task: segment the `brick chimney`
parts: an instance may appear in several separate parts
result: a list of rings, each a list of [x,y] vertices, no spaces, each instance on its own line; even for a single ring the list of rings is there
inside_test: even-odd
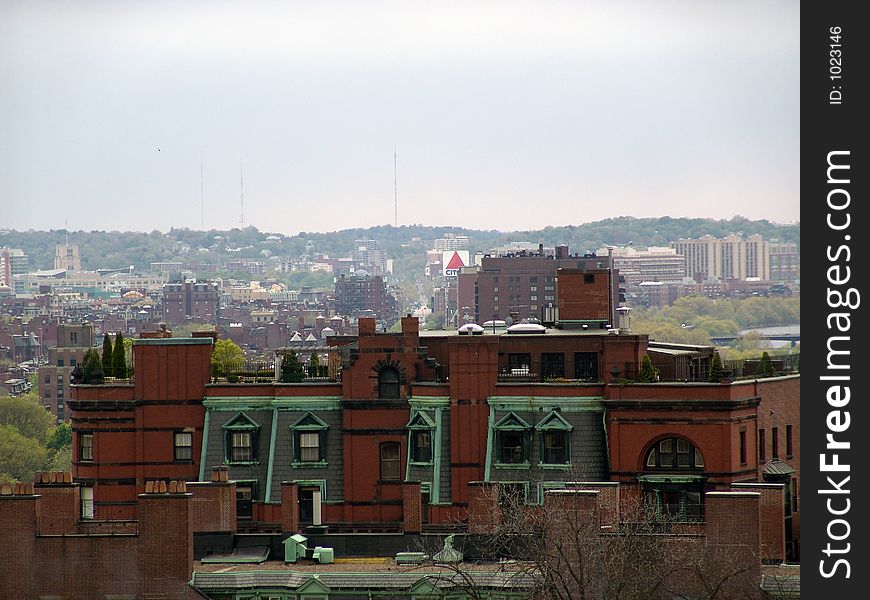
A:
[[[376,319],[371,317],[360,317],[358,320],[358,330],[360,336],[369,335],[374,335],[376,332]]]
[[[192,494],[186,491],[186,484],[182,481],[159,482],[147,481],[144,494],[138,495],[140,519],[139,555],[144,573],[154,574],[146,583],[151,586],[158,578],[160,592],[171,598],[187,598],[189,591],[188,581],[193,568],[193,525]]]
[[[77,526],[80,516],[81,494],[79,484],[73,483],[71,472],[36,472],[34,476],[34,493],[41,495],[41,512],[39,526],[40,534],[49,535],[73,534],[77,532]]]

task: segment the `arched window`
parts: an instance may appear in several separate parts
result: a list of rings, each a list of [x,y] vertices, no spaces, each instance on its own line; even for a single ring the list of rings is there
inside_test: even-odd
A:
[[[380,444],[380,461],[381,465],[380,470],[380,478],[383,480],[396,480],[401,479],[401,463],[400,444],[395,442],[388,442]]]
[[[704,467],[703,459],[698,449],[688,441],[682,438],[670,437],[658,441],[650,450],[646,458],[645,465],[647,469],[677,470],[688,469],[700,469]]]
[[[651,447],[645,458],[645,473],[638,478],[643,484],[643,491],[645,503],[659,514],[680,522],[703,520],[704,504],[704,461],[698,449],[686,439],[677,437],[669,437],[659,440]]]
[[[397,369],[392,367],[383,367],[378,374],[378,397],[382,399],[400,399],[400,394],[399,373]]]

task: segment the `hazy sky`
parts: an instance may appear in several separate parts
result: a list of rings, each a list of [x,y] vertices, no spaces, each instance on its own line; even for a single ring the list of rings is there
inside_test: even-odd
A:
[[[240,163],[244,164],[245,224],[289,234],[393,223],[393,147],[398,147],[399,224],[460,225],[478,228],[525,229],[586,222],[619,215],[765,218],[779,222],[799,221],[799,3],[794,1],[474,2],[209,2],[0,0],[0,227],[58,229],[68,220],[70,229],[145,230],[201,226],[200,159],[204,166],[205,227],[224,229],[240,225]]]

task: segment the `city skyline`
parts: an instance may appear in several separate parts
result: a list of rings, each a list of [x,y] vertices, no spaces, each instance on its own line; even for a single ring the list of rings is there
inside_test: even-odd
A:
[[[569,3],[476,5],[343,4],[336,9],[301,3],[289,7],[261,2],[237,9],[225,4],[45,3],[6,3],[0,11],[0,74],[12,92],[0,98],[0,181],[5,228],[77,230],[199,229],[202,224],[200,185],[204,183],[205,230],[240,226],[240,170],[244,164],[245,223],[266,232],[328,231],[393,223],[394,146],[398,154],[398,223],[516,231],[563,223],[580,224],[620,215],[767,219],[778,224],[799,221],[799,4],[786,2],[703,4],[676,2]]]

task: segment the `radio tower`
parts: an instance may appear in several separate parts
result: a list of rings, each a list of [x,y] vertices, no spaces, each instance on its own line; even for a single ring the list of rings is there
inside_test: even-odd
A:
[[[395,144],[394,147],[394,226],[398,228],[398,211],[397,188],[397,149]]]
[[[243,229],[245,224],[244,211],[244,187],[243,168],[243,164],[240,158],[240,186],[241,208],[240,225],[240,229]]]

